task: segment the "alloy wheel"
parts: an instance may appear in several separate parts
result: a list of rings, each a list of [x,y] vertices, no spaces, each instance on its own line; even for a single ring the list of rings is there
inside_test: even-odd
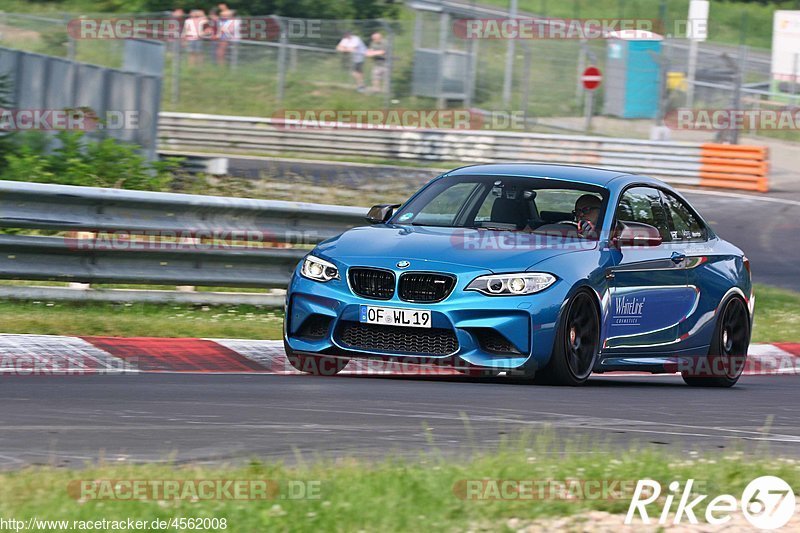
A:
[[[599,326],[593,301],[587,293],[580,293],[572,301],[569,308],[566,325],[565,349],[569,369],[576,379],[582,380],[588,377],[592,370],[598,348]]]

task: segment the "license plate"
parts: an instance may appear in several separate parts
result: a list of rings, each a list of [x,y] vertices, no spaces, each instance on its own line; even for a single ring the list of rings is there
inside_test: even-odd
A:
[[[410,327],[431,328],[431,312],[426,310],[394,308],[360,305],[360,322],[365,323]]]

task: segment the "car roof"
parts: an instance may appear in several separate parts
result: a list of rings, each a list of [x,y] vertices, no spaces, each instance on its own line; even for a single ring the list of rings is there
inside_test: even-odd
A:
[[[662,181],[651,177],[638,175],[618,170],[604,169],[578,165],[530,163],[504,163],[500,164],[484,164],[461,167],[446,173],[447,176],[490,175],[496,175],[522,177],[558,179],[605,187],[609,187],[610,181],[619,180],[615,185],[623,186],[629,183],[640,183],[661,186],[667,186]]]

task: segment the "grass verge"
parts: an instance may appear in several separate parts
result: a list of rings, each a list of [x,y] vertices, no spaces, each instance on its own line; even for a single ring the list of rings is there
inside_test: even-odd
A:
[[[756,308],[752,342],[800,342],[800,292],[775,288],[765,285],[757,284],[755,288],[756,302]]]
[[[283,315],[281,310],[254,306],[166,304],[132,303],[125,304],[80,302],[2,301],[0,305],[0,322],[4,333],[75,335],[234,338],[251,339],[280,339]],[[757,284],[756,289],[756,314],[752,340],[759,343],[774,342],[800,342],[800,293]]]
[[[687,479],[695,480],[696,493],[711,495],[694,508],[699,517],[710,499],[718,494],[732,494],[738,499],[749,481],[763,475],[776,475],[795,487],[800,486],[800,468],[796,459],[776,458],[763,450],[753,455],[732,451],[704,456],[692,452],[688,455],[645,448],[620,449],[608,443],[584,442],[579,438],[560,442],[545,430],[532,439],[529,435],[501,443],[498,451],[468,458],[434,453],[414,459],[388,458],[375,462],[351,459],[303,461],[301,456],[295,466],[254,461],[242,466],[90,465],[78,471],[49,467],[32,467],[0,475],[0,512],[6,519],[97,520],[145,520],[181,518],[226,519],[227,531],[499,531],[511,520],[524,522],[545,517],[574,515],[591,510],[613,512],[621,524],[637,480],[645,477],[661,482],[664,492],[671,481],[680,481],[682,491]],[[278,490],[268,492],[271,497],[245,500],[117,500],[75,499],[81,479],[96,483],[84,495],[102,494],[103,480],[266,480]],[[553,482],[553,487],[570,480],[619,481],[620,490],[607,499],[573,484],[568,492],[574,499],[526,497],[522,499],[485,499],[502,480]],[[647,509],[657,519],[664,498]],[[304,492],[313,498],[291,498]]]

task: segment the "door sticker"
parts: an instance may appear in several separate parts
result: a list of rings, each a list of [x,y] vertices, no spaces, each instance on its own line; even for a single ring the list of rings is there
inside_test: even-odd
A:
[[[640,326],[645,310],[646,297],[619,296],[614,298],[612,318],[611,326]]]

